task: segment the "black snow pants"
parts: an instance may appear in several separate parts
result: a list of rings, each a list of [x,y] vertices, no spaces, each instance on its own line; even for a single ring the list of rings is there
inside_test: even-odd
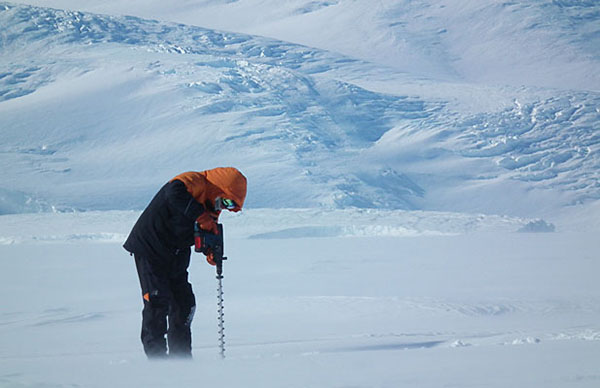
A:
[[[167,356],[167,345],[169,356],[187,358],[191,357],[191,324],[195,309],[195,299],[191,285],[188,281],[188,268],[190,261],[190,248],[182,250],[170,260],[146,256],[134,255],[142,292],[144,306],[142,314],[142,323],[141,338],[146,355],[150,358],[161,358]]]

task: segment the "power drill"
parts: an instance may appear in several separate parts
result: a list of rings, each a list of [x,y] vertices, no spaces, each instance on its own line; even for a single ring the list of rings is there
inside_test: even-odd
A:
[[[212,253],[214,262],[215,262],[217,269],[217,275],[222,277],[222,261],[228,259],[223,256],[224,252],[223,225],[219,223],[217,224],[218,234],[215,234],[201,229],[197,221],[194,224],[194,236],[195,252],[199,252],[207,255]]]

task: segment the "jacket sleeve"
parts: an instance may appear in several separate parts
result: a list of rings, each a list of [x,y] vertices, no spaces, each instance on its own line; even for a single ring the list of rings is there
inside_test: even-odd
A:
[[[182,181],[175,179],[167,184],[165,195],[167,201],[171,207],[182,214],[187,218],[191,220],[196,220],[205,210],[204,206],[197,201],[187,190],[186,186]]]

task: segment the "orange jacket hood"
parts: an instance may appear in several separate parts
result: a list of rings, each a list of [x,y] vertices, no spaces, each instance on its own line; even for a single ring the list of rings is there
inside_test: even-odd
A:
[[[246,197],[247,189],[247,179],[240,171],[232,167],[219,167],[214,169],[198,172],[191,171],[180,174],[171,180],[181,180],[185,184],[188,191],[197,201],[203,204],[208,200],[213,204],[217,197],[221,197],[234,200],[239,207],[233,211],[239,211],[243,206]]]

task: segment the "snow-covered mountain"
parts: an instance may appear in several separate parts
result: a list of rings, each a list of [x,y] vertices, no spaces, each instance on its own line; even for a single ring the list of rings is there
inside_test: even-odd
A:
[[[120,14],[264,36],[339,53],[423,77],[503,85],[531,85],[569,89],[599,90],[600,78],[596,70],[600,41],[597,4],[594,0],[526,1],[522,2],[485,0],[477,1],[421,0],[417,1],[397,0],[363,1],[337,0],[320,1],[308,0],[290,0],[283,2],[276,0],[180,0],[168,3],[157,0],[134,0],[125,2],[116,0],[26,0],[19,3],[116,15]]]
[[[160,184],[181,171],[225,165],[237,165],[250,179],[248,207],[367,207],[543,215],[565,206],[598,199],[600,96],[598,6],[595,2],[535,1],[526,3],[421,1],[383,1],[374,6],[358,1],[293,1],[277,6],[274,1],[179,2],[177,6],[161,2],[28,1],[41,5],[143,16],[119,16],[1,3],[0,152],[5,173],[0,189],[1,213],[46,210],[141,209]]]

